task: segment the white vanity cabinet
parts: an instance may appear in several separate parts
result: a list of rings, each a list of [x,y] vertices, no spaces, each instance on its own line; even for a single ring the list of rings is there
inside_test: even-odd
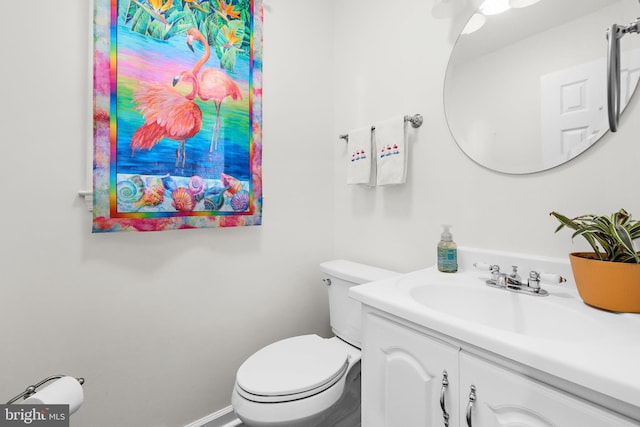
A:
[[[425,427],[445,425],[440,402],[444,387],[444,404],[449,417],[450,426],[458,426],[458,355],[459,349],[444,342],[430,338],[412,329],[403,326],[372,313],[367,313],[364,318],[363,331],[362,366],[362,427],[407,427],[416,426]],[[448,378],[448,385],[443,385],[444,371]]]
[[[638,427],[638,423],[596,406],[570,394],[515,372],[467,351],[464,344],[452,339],[434,337],[427,330],[395,320],[369,307],[363,307],[362,373],[362,427],[431,427],[448,425],[452,427],[493,427],[512,426],[535,427]],[[449,417],[447,425],[440,404],[442,396]],[[469,410],[469,404],[472,385],[474,389],[474,400]],[[443,386],[443,372],[447,374],[448,385]],[[470,420],[467,422],[467,413],[470,409]]]
[[[524,426],[539,427],[630,427],[639,425],[613,413],[595,406],[565,392],[515,373],[488,361],[467,353],[463,350],[459,356],[460,376],[459,380],[461,394],[460,401],[460,426],[483,427]],[[472,385],[475,401],[470,409],[469,404]],[[470,420],[466,421],[469,414]]]

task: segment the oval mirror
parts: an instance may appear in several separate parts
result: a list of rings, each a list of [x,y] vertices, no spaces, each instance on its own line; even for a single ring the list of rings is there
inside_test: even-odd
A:
[[[640,15],[638,0],[486,0],[471,18],[457,40],[448,63],[444,87],[444,108],[449,128],[458,145],[472,160],[492,170],[513,174],[533,173],[549,169],[571,160],[594,144],[608,129],[606,86],[607,29],[614,23],[627,25]],[[631,34],[621,39],[621,111],[634,92],[640,73],[640,34]]]

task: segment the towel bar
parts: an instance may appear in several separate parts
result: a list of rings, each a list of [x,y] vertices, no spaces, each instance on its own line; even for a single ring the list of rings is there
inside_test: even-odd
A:
[[[420,114],[416,114],[411,116],[407,115],[404,116],[404,121],[406,122],[410,122],[413,128],[417,128],[421,126],[423,124],[424,120],[422,115]],[[338,138],[348,141],[348,134],[342,134],[338,136],[340,137]],[[375,126],[372,125],[371,128],[372,131],[375,130]]]

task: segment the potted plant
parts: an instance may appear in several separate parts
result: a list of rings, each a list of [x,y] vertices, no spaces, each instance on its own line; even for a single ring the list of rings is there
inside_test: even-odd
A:
[[[575,231],[571,237],[583,236],[595,252],[576,252],[569,255],[577,289],[584,302],[592,306],[612,311],[640,313],[640,252],[635,250],[634,241],[640,237],[640,221],[632,220],[632,215],[622,209],[607,217],[590,214],[576,217],[571,219],[556,212],[550,212],[560,223],[555,232],[566,227]]]

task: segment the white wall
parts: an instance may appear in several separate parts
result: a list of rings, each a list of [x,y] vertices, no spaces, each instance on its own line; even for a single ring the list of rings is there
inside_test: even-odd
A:
[[[640,218],[640,201],[637,188],[637,163],[640,153],[637,135],[640,130],[640,107],[636,96],[625,113],[618,133],[605,135],[598,144],[570,163],[542,173],[521,176],[505,175],[490,171],[474,163],[458,148],[448,130],[443,110],[443,83],[448,59],[456,38],[471,10],[464,11],[452,19],[435,19],[431,14],[432,0],[401,0],[391,3],[380,0],[353,0],[340,3],[335,15],[335,50],[334,125],[336,134],[400,114],[422,113],[426,123],[413,133],[407,183],[401,186],[373,189],[346,185],[346,167],[337,167],[335,177],[336,256],[361,260],[404,271],[433,265],[442,223],[453,224],[454,240],[460,245],[562,257],[571,251],[589,247],[577,240],[572,246],[569,231],[553,234],[558,223],[547,214],[553,210],[573,216],[585,213],[608,214],[623,207]],[[334,151],[335,165],[346,165],[346,144],[339,144]]]
[[[10,18],[0,27],[3,49],[1,113],[0,174],[4,186],[1,218],[0,281],[0,323],[3,327],[0,349],[0,401],[6,401],[29,385],[51,374],[63,373],[86,377],[84,406],[72,418],[72,426],[111,427],[179,427],[229,405],[235,370],[247,356],[265,344],[287,336],[306,333],[329,334],[326,292],[317,265],[332,256],[332,153],[333,147],[331,89],[331,42],[327,36],[331,7],[312,0],[269,0],[265,6],[264,119],[264,225],[260,227],[91,235],[91,216],[76,192],[85,186],[87,136],[90,132],[89,93],[90,9],[87,0],[65,0],[60,2],[38,1],[27,8],[22,2],[6,2],[4,12]]]

